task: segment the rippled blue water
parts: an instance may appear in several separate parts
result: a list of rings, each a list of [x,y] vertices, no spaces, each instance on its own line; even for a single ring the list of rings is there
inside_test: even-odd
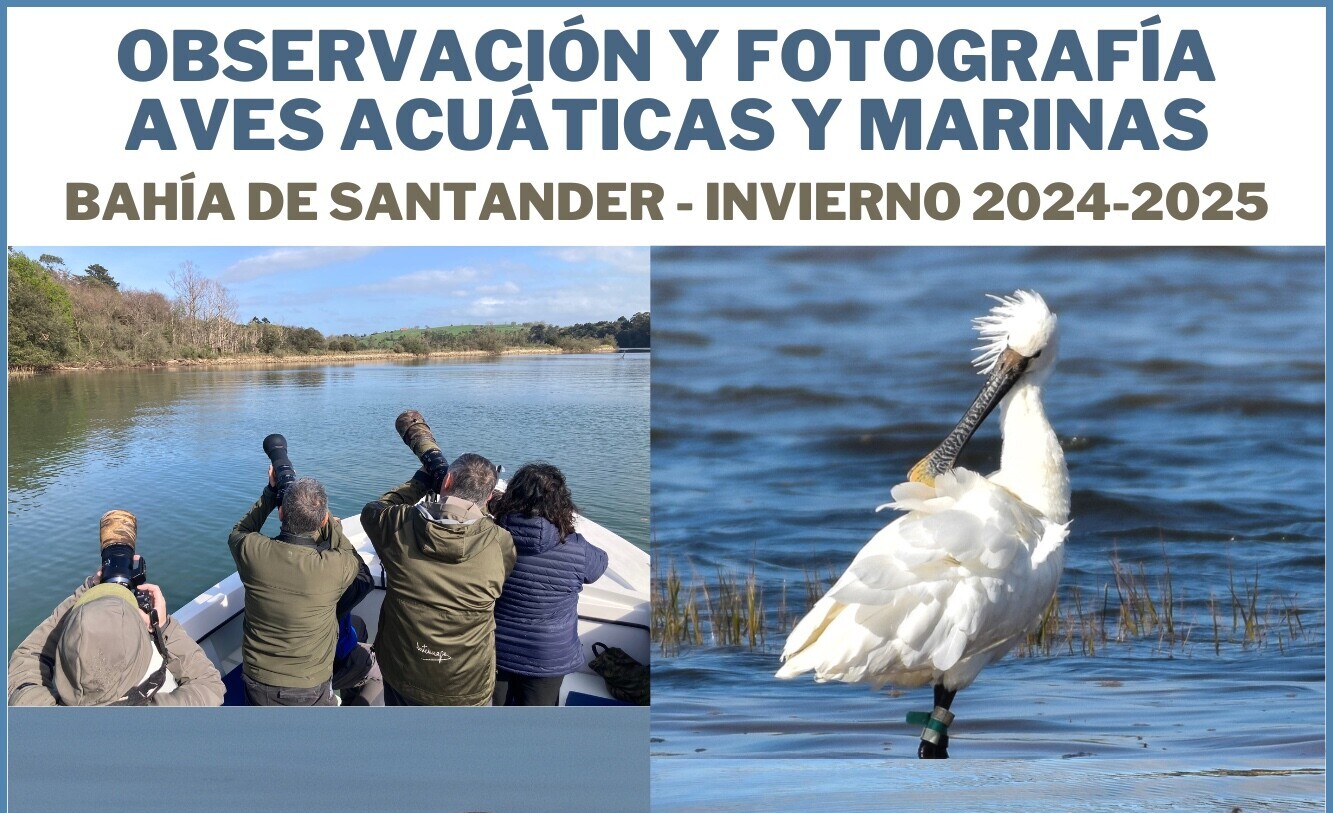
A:
[[[1323,765],[1325,728],[1324,253],[1322,249],[663,249],[654,251],[653,482],[655,566],[674,562],[686,581],[710,582],[719,568],[757,577],[773,630],[785,600],[787,616],[802,611],[807,578],[840,574],[857,550],[896,514],[874,512],[913,464],[943,438],[978,391],[970,320],[990,307],[984,294],[1036,288],[1060,316],[1061,362],[1045,391],[1048,412],[1065,448],[1073,486],[1073,522],[1061,595],[1071,601],[1075,587],[1090,614],[1115,601],[1110,556],[1144,570],[1156,593],[1169,561],[1177,623],[1189,640],[1171,645],[1152,639],[1109,645],[1094,655],[1011,656],[987,669],[954,703],[951,752],[956,757],[1150,757],[1235,764]],[[774,680],[785,629],[755,649],[705,645],[654,658],[653,754],[662,757],[914,757],[919,730],[903,722],[906,711],[930,709],[929,690],[875,692],[863,686]],[[655,782],[670,781],[672,810],[727,796],[699,777],[709,770],[662,766]],[[1247,646],[1233,626],[1231,584],[1242,594],[1256,574],[1265,642]],[[998,466],[999,430],[993,417],[966,450],[959,464],[985,473]],[[1216,602],[1219,640],[1215,645],[1210,599]]]
[[[133,511],[139,518],[140,551],[148,558],[150,580],[160,584],[174,609],[236,569],[225,542],[229,531],[262,491],[268,464],[260,443],[270,431],[285,434],[296,471],[323,481],[335,516],[357,516],[365,503],[407,479],[419,465],[393,429],[394,417],[406,408],[418,408],[428,419],[448,457],[474,450],[513,471],[524,462],[547,459],[565,470],[575,499],[585,514],[642,547],[648,547],[648,432],[649,356],[595,354],[242,369],[229,368],[60,374],[10,381],[9,398],[8,591],[10,652],[98,564],[97,531],[100,513],[116,506]]]

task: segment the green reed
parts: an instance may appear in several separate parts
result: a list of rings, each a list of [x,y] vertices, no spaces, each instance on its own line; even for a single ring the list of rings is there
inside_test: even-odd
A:
[[[1239,582],[1231,571],[1223,599],[1215,594],[1188,596],[1175,584],[1171,561],[1163,543],[1160,561],[1128,563],[1113,549],[1106,579],[1093,589],[1077,584],[1064,584],[1042,614],[1040,622],[1014,650],[1018,657],[1070,655],[1097,656],[1117,647],[1150,644],[1155,652],[1169,656],[1192,653],[1196,628],[1203,631],[1214,654],[1220,655],[1224,645],[1248,648],[1276,647],[1281,654],[1292,644],[1313,638],[1295,596],[1271,594],[1262,587],[1259,569]],[[708,580],[690,566],[690,581],[686,586],[674,561],[668,564],[665,576],[654,571],[653,636],[666,656],[688,646],[721,646],[766,650],[769,637],[779,645],[799,620],[837,580],[836,570],[807,569],[797,591],[783,581],[775,610],[769,611],[753,567],[743,574],[719,566]]]
[[[760,648],[765,645],[768,632],[763,589],[753,569],[742,579],[732,572],[720,567],[711,581],[702,580],[695,574],[686,588],[674,561],[668,564],[666,573],[662,575],[653,568],[652,636],[665,656],[673,654],[685,645],[702,646],[707,641],[710,645]]]
[[[689,587],[682,596],[682,582],[674,563],[670,564],[664,577],[659,578],[654,560],[652,608],[652,637],[660,643],[662,654],[670,655],[686,643],[698,646],[703,644],[702,630],[694,586]]]

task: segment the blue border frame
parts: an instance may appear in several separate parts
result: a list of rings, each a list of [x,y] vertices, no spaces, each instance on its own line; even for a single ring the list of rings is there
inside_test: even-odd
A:
[[[1145,8],[1225,8],[1248,7],[1260,12],[1269,8],[1328,8],[1327,0],[1293,0],[1265,5],[1224,0],[1217,2],[1190,0],[1151,3],[1108,0],[1096,3],[1028,2],[1017,3],[990,0],[902,3],[874,2],[870,0],[841,0],[835,5],[848,8],[919,8],[933,6],[964,8]],[[215,0],[195,3],[171,1],[122,3],[101,2],[44,2],[38,0],[3,0],[4,9],[53,7],[72,8],[147,8],[170,7],[257,8],[375,7],[368,3],[345,0],[291,0],[281,3],[268,3],[255,0]],[[434,8],[493,6],[506,7],[620,8],[767,7],[801,8],[812,4],[795,0],[774,0],[762,3],[748,0],[726,3],[711,3],[692,0],[630,4],[595,0],[579,3],[532,0],[528,2],[485,2],[447,5],[429,0],[399,0],[386,7]],[[1327,45],[1331,25],[1326,14],[1325,32],[1326,52],[1326,138],[1325,153],[1326,191],[1326,218],[1325,237],[1326,259],[1325,418],[1326,460],[1329,422],[1327,369],[1328,347],[1327,318],[1329,303],[1327,296],[1327,238],[1329,213],[1327,203],[1328,148]],[[0,149],[6,176],[8,169],[7,134],[9,112],[7,102],[0,112]],[[0,73],[7,81],[7,14],[0,16]],[[6,460],[4,479],[8,500],[7,410],[0,422],[0,452]],[[7,230],[8,199],[6,190],[0,197],[0,229]],[[6,741],[6,781],[9,775],[8,752],[8,713],[7,709],[0,730]],[[7,556],[0,560],[0,576],[7,599]],[[1326,462],[1325,471],[1325,516],[1330,494]],[[1333,584],[1333,572],[1326,569],[1326,597]],[[8,381],[7,376],[3,391],[8,405]],[[7,307],[2,320],[7,334]],[[6,515],[5,545],[8,540]],[[7,343],[4,352],[7,369]],[[645,738],[645,753],[649,745]],[[1325,674],[1328,666],[1326,653]]]

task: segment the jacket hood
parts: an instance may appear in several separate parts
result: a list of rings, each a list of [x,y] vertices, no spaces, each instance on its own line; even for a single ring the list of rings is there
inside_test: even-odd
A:
[[[553,548],[561,542],[559,532],[553,524],[543,517],[529,517],[516,513],[511,513],[501,519],[500,524],[511,533],[517,552],[521,555],[533,555],[543,553]]]
[[[471,511],[456,504],[464,501],[425,501],[416,505],[415,525],[417,549],[425,556],[449,563],[456,563],[469,560],[486,546],[485,515],[478,511]],[[475,503],[465,503],[475,509]]]
[[[116,701],[142,681],[153,659],[154,650],[143,621],[129,591],[118,585],[106,585],[110,590],[92,589],[69,613],[58,643],[55,660],[54,684],[62,704],[74,706],[103,705]]]

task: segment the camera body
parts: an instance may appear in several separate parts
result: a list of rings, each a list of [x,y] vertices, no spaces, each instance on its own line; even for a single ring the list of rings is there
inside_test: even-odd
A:
[[[112,544],[102,548],[102,582],[122,585],[132,592],[140,609],[151,616],[153,605],[153,598],[150,593],[137,589],[147,581],[146,559],[141,555],[136,558],[133,547],[123,544]]]
[[[141,555],[136,560],[133,547],[125,544],[111,544],[102,548],[102,583],[121,584],[131,590],[146,582],[146,560]]]
[[[272,463],[274,476],[275,486],[278,502],[281,503],[287,490],[297,479],[295,471],[288,455],[287,443],[283,435],[274,433],[266,437],[263,442],[263,448]]]

